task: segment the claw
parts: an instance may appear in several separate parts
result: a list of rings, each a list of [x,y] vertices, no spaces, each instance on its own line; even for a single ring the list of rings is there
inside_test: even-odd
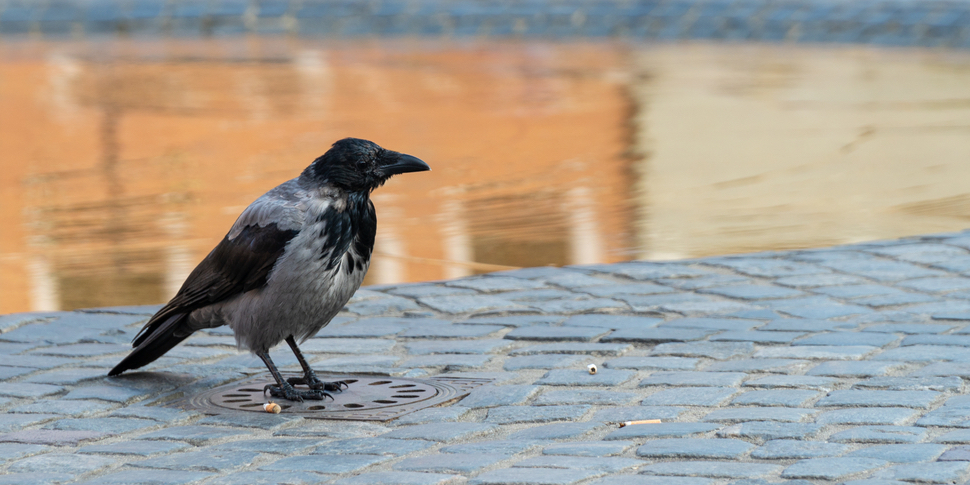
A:
[[[320,380],[314,375],[308,379],[305,377],[292,377],[287,379],[287,383],[291,385],[307,385],[310,389],[317,390],[341,392],[344,388],[349,388],[349,386],[345,381],[325,382]]]
[[[311,400],[323,400],[328,397],[332,400],[334,399],[332,395],[322,390],[314,390],[304,391],[294,389],[288,382],[281,386],[277,386],[269,384],[264,387],[264,394],[267,390],[272,397],[283,398],[291,401],[302,402],[306,399]]]

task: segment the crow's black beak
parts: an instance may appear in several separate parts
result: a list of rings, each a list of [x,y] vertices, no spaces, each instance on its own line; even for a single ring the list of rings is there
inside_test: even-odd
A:
[[[408,155],[395,152],[389,152],[384,156],[379,169],[387,176],[403,173],[425,171],[429,171],[430,167],[423,161],[415,157]]]

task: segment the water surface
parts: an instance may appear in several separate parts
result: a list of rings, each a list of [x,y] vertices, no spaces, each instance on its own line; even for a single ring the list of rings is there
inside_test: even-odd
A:
[[[16,42],[0,44],[0,313],[162,302],[175,292],[187,274],[223,236],[241,210],[264,191],[292,177],[340,137],[357,136],[425,159],[434,171],[397,177],[373,194],[379,217],[376,256],[366,284],[435,280],[516,267],[682,258],[777,249],[802,248],[964,229],[970,214],[970,56],[963,52],[763,45],[645,45],[607,42],[333,41],[254,37],[229,40],[116,40],[100,42]]]

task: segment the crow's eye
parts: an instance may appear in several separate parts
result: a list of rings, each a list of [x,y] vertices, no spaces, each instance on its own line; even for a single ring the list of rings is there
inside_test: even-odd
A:
[[[368,165],[366,160],[358,160],[356,163],[357,167],[360,169],[366,168],[367,166]]]

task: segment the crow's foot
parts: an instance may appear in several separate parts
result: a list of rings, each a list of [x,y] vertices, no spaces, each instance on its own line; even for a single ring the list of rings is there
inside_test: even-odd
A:
[[[292,377],[287,379],[287,382],[292,385],[306,385],[311,389],[316,390],[340,392],[344,389],[350,387],[345,381],[326,382],[322,381],[317,378],[316,375],[310,374],[308,376],[300,377]]]
[[[272,397],[276,397],[298,402],[302,402],[305,400],[323,400],[328,397],[333,401],[333,396],[324,390],[296,390],[289,383],[285,383],[281,386],[269,385],[264,386],[264,393],[268,391]]]

